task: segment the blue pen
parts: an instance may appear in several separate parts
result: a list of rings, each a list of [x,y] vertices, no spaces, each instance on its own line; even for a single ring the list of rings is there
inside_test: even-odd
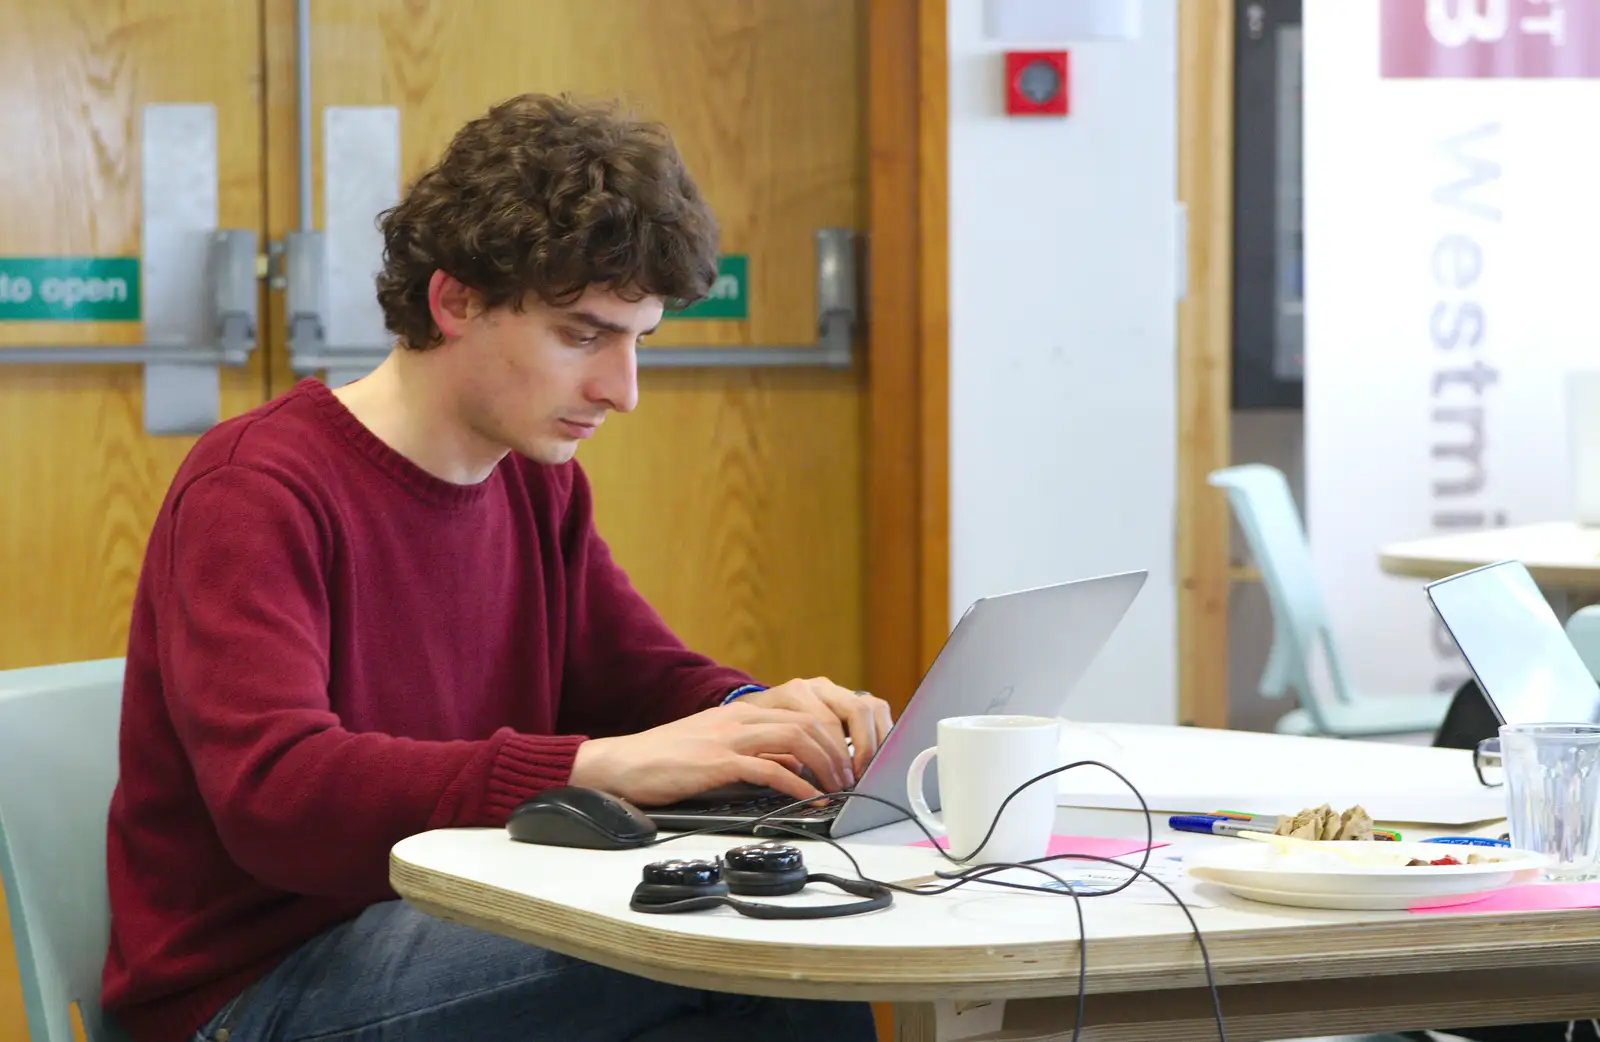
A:
[[[1486,837],[1464,836],[1453,836],[1432,838],[1421,841],[1427,843],[1495,847],[1510,847],[1510,842]]]
[[[1175,815],[1169,818],[1169,827],[1178,831],[1230,836],[1236,836],[1242,833],[1272,833],[1276,825],[1211,816],[1199,815]]]

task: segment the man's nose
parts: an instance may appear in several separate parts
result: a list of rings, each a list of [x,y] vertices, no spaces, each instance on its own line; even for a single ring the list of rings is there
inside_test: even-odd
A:
[[[598,368],[593,377],[590,398],[603,403],[616,412],[627,413],[635,410],[638,400],[637,371],[637,352],[635,347],[627,346],[621,350],[603,352],[596,356]]]

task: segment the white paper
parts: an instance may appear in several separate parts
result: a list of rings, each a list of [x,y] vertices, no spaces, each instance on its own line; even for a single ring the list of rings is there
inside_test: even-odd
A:
[[[1007,870],[988,877],[1001,883],[1034,886],[1064,892],[1063,882],[1085,896],[1092,900],[1112,900],[1176,907],[1175,895],[1190,907],[1215,907],[1215,902],[1196,893],[1196,883],[1183,869],[1181,857],[1153,851],[1144,871],[1166,885],[1172,892],[1143,875],[1123,889],[1114,893],[1106,893],[1123,884],[1134,874],[1130,869],[1101,863],[1077,861],[1066,859],[1044,863],[1038,866],[1057,877],[1059,882],[1037,872],[1025,870]],[[1141,854],[1132,854],[1118,860],[1137,868]],[[977,881],[967,886],[978,886]]]
[[[1062,761],[1098,760],[1121,772],[1138,789],[1153,813],[1206,813],[1224,810],[1266,815],[1290,814],[1326,803],[1340,811],[1359,804],[1377,821],[1458,826],[1505,817],[1504,788],[1488,788],[1477,782],[1470,751],[1386,743],[1313,738],[1260,733],[1130,724],[1068,724],[1063,727]],[[1139,810],[1139,802],[1121,780],[1099,767],[1085,766],[1058,775],[1058,806]]]

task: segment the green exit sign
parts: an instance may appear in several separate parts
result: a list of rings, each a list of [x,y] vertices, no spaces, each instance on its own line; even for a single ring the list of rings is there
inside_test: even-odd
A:
[[[96,322],[139,321],[141,316],[138,257],[0,257],[0,321],[33,321]]]
[[[718,276],[707,298],[699,301],[681,310],[669,312],[663,317],[681,319],[721,319],[748,320],[748,255],[725,255],[718,258]]]

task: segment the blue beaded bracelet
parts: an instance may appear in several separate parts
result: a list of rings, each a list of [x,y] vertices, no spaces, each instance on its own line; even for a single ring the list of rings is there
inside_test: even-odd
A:
[[[738,698],[746,694],[766,690],[765,686],[754,684],[747,684],[736,688],[723,699],[721,704],[726,705]]]

